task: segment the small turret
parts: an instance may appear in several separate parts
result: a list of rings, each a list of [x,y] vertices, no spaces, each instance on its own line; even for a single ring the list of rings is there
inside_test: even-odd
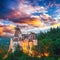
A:
[[[32,45],[37,45],[37,43],[36,34],[32,32],[31,33],[29,37],[29,39],[30,37],[29,42],[32,42],[34,44]]]
[[[29,36],[29,40],[32,41],[36,39],[35,33],[31,32]]]

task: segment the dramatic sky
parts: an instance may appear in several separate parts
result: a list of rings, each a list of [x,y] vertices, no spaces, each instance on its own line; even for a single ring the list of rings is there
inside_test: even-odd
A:
[[[13,24],[14,26],[14,23],[19,23],[20,24],[21,23],[31,25],[35,27],[43,28],[46,27],[44,28],[53,27],[60,26],[60,1],[58,0],[0,0],[0,25],[3,24],[1,25],[9,24],[9,25]],[[1,26],[0,29],[2,28]],[[7,20],[8,18],[8,22]]]
[[[0,17],[3,18],[9,18],[18,17],[16,16],[23,17],[21,16],[26,17],[27,17],[31,15],[38,16],[39,16],[43,13],[44,14],[45,13],[50,15],[54,18],[56,18],[60,19],[60,1],[58,0],[0,0]],[[13,15],[13,16],[12,17],[12,15]]]

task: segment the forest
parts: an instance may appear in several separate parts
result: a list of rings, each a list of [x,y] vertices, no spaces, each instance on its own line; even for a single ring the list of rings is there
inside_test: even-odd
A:
[[[40,32],[39,34],[36,35],[36,37],[38,41],[38,45],[37,46],[33,46],[32,50],[36,51],[37,53],[34,56],[30,56],[28,54],[23,53],[21,50],[19,50],[20,48],[18,45],[14,53],[8,53],[6,49],[5,46],[2,46],[0,47],[0,60],[60,60],[60,28],[57,27],[57,28],[51,28],[49,31],[43,33],[43,32]],[[7,58],[4,58],[7,57]],[[7,55],[6,54],[7,54]],[[39,54],[40,54],[40,55]],[[6,56],[5,55],[6,55]],[[39,55],[39,56],[38,55]],[[5,57],[4,56],[5,56]],[[38,57],[37,57],[38,56]]]

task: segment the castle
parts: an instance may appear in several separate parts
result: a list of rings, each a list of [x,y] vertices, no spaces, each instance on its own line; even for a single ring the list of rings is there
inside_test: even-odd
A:
[[[15,27],[15,31],[14,36],[12,39],[11,37],[9,49],[8,51],[12,50],[10,51],[14,52],[17,45],[21,46],[23,51],[24,52],[31,51],[32,47],[37,45],[37,40],[35,35],[36,34],[32,32],[29,34],[22,34],[22,33],[18,25]]]

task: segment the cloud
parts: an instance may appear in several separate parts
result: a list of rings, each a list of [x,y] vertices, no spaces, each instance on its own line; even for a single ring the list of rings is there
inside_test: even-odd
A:
[[[0,36],[8,36],[14,33],[14,27],[15,27],[13,23],[11,21],[7,21],[6,19],[6,21],[2,19],[0,19]],[[8,24],[8,22],[9,22],[9,23]]]
[[[54,12],[53,17],[55,18],[53,19],[58,19],[59,21],[60,17],[60,8],[59,8],[55,11]]]
[[[52,21],[53,20],[51,16],[47,14],[44,14],[40,15],[40,18],[43,23],[44,21],[44,24],[49,25],[51,25]]]
[[[6,23],[7,20],[0,21],[0,36],[13,36],[15,30],[14,30],[15,25],[17,25],[18,24],[20,26],[21,30],[23,33],[27,33],[29,31],[31,32],[31,31],[34,31],[34,32],[41,27],[42,28],[44,27],[44,24],[38,18],[23,18],[21,20],[19,20],[19,22],[13,22],[14,24],[11,24],[11,23],[8,24],[8,23]],[[5,21],[4,23],[3,21]],[[3,25],[2,24],[3,23]],[[15,25],[14,25],[15,24]]]
[[[40,14],[40,18],[42,22],[47,26],[45,27],[51,26],[55,27],[56,25],[56,27],[60,25],[60,23],[58,19],[55,19],[50,16],[51,15],[46,14],[42,14],[41,16]]]
[[[40,17],[44,19],[48,19],[52,17],[51,16],[47,14],[41,14]]]
[[[47,13],[49,11],[45,10],[47,9],[42,6],[33,6],[29,3],[28,5],[28,1],[24,2],[20,2],[20,4],[19,4],[17,9],[13,7],[10,9],[12,10],[11,13],[6,17],[11,18],[19,18],[22,17],[20,18],[25,17],[29,17],[33,15],[35,13]]]
[[[19,19],[15,22],[15,20],[11,20],[13,21],[16,23],[22,23],[34,26],[43,26],[42,23],[39,18],[35,17],[30,17],[26,18],[21,18]]]
[[[46,13],[48,11],[42,6],[33,6],[30,4],[25,4],[21,3],[18,8],[20,12],[28,14],[37,13]]]

